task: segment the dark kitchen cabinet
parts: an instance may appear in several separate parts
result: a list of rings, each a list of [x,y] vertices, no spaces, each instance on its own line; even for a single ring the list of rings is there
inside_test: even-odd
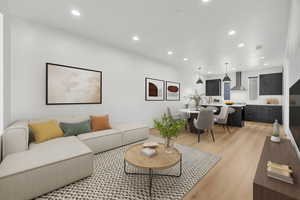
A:
[[[214,79],[212,80],[206,80],[206,96],[221,96],[221,79]]]
[[[245,119],[244,114],[245,114],[244,110],[244,107],[236,107],[232,106],[232,107],[235,111],[235,112],[229,115],[228,118],[227,125],[232,126],[243,127],[244,125],[244,117]]]
[[[282,95],[283,81],[283,73],[274,73],[270,74],[263,74],[258,77],[260,77],[259,82],[260,82],[259,87],[259,94],[262,95]]]
[[[245,120],[248,121],[258,121],[258,106],[247,105],[245,108]]]
[[[273,106],[255,105],[247,105],[245,109],[245,120],[247,121],[262,122],[269,123],[273,123],[277,118],[278,122],[282,124],[282,106]]]

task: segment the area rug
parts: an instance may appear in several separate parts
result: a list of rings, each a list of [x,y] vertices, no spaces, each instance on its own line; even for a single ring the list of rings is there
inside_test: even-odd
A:
[[[152,197],[149,196],[149,181],[148,176],[125,175],[123,168],[123,153],[132,145],[123,146],[123,147],[95,155],[94,168],[94,172],[92,176],[69,185],[40,197],[36,200],[101,200],[99,199],[108,200],[173,200],[182,199],[187,192],[200,180],[205,176],[208,172],[221,158],[215,155],[197,150],[183,145],[175,144],[175,146],[182,152],[183,158],[182,177],[169,177],[153,176]],[[175,166],[167,170],[161,170],[160,173],[164,173],[177,174],[179,170],[179,166]],[[128,167],[128,171],[141,172],[143,171],[127,165]],[[150,137],[148,141],[157,141],[162,142],[162,139],[155,137]]]

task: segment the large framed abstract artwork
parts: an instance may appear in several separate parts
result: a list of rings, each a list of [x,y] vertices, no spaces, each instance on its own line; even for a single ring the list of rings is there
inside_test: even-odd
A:
[[[94,70],[86,69],[75,67],[56,64],[50,63],[46,63],[46,105],[55,105],[78,104],[102,104],[102,72]]]
[[[176,82],[166,81],[166,100],[169,101],[180,101],[180,83]]]
[[[165,82],[162,80],[149,78],[145,78],[145,100],[148,101],[164,101],[164,90]]]

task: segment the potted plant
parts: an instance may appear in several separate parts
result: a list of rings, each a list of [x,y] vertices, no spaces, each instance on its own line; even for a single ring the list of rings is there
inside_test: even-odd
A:
[[[197,91],[196,89],[195,92],[195,93],[189,96],[189,99],[195,102],[195,107],[198,109],[200,105],[200,103],[202,99],[202,96],[205,94],[201,94],[201,96]]]
[[[160,134],[165,140],[165,144],[168,149],[170,146],[171,139],[174,137],[177,137],[180,133],[181,131],[184,127],[186,123],[184,120],[175,120],[171,117],[164,113],[160,120],[154,120],[154,128],[158,129],[160,133]]]

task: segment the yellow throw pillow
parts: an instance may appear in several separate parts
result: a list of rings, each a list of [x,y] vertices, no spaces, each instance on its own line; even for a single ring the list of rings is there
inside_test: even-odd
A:
[[[33,123],[29,124],[30,129],[31,128],[35,141],[35,143],[40,143],[54,138],[61,137],[63,136],[63,132],[59,126],[57,121],[53,120],[50,121],[38,123]]]

